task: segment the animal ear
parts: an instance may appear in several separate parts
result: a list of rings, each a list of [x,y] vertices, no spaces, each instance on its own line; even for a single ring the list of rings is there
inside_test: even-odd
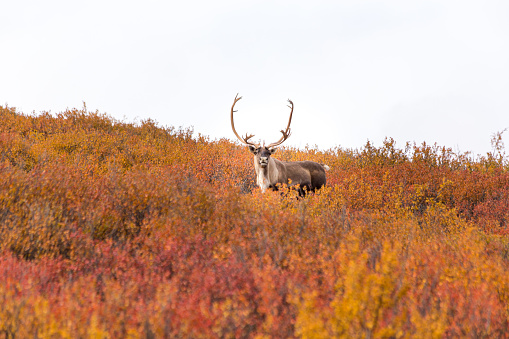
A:
[[[255,146],[249,145],[248,144],[248,148],[250,151],[251,152],[254,154],[257,154],[258,150]]]
[[[269,149],[269,151],[272,155],[273,154],[276,152],[277,148],[275,147],[273,147]]]

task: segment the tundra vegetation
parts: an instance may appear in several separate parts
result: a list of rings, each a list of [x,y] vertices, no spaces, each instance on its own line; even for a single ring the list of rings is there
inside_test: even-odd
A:
[[[189,129],[161,127],[153,119],[130,124],[84,108],[58,113],[24,114],[8,107],[0,107],[0,337],[11,338],[167,338],[275,338],[298,337],[309,338],[364,337],[387,338],[509,337],[509,169],[500,134],[493,136],[493,152],[475,157],[430,144],[407,144],[401,149],[389,138],[378,148],[369,143],[357,150],[338,148],[328,150],[281,148],[274,157],[286,161],[310,160],[329,165],[326,187],[299,200],[296,191],[262,193],[255,185],[252,154],[245,148],[226,139],[212,140]]]

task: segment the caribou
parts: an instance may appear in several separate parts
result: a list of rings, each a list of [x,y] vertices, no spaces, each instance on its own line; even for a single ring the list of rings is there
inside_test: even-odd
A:
[[[230,117],[232,130],[238,139],[247,146],[249,150],[254,156],[254,168],[256,176],[256,183],[264,193],[267,189],[278,190],[278,186],[285,185],[296,188],[301,196],[305,195],[307,190],[313,192],[326,184],[326,174],[325,172],[329,170],[329,166],[311,161],[281,161],[271,157],[276,151],[277,147],[287,140],[291,133],[290,128],[293,113],[294,105],[292,101],[288,99],[289,105],[287,106],[291,109],[288,124],[285,130],[281,130],[282,136],[278,141],[271,143],[267,146],[249,141],[254,135],[252,134],[242,137],[237,133],[234,123],[234,108],[236,104],[241,98],[237,94],[232,105]]]

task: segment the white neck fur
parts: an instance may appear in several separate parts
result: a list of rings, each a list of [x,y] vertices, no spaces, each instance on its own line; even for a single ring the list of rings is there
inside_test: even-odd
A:
[[[273,159],[270,157],[267,167],[263,168],[258,164],[255,156],[255,167],[257,178],[257,184],[260,188],[263,194],[271,184],[275,184],[277,180],[278,174],[277,167],[275,164]]]

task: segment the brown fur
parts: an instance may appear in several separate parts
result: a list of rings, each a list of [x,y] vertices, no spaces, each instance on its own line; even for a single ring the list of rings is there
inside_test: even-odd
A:
[[[249,149],[254,155],[255,172],[257,176],[257,185],[264,191],[267,187],[277,191],[277,184],[287,184],[291,186],[298,186],[299,194],[304,195],[306,191],[314,191],[320,188],[326,184],[326,171],[328,167],[313,161],[302,161],[288,162],[275,159],[270,156],[275,152],[275,148],[258,147],[258,148],[250,146]],[[266,162],[267,166],[263,166]]]

